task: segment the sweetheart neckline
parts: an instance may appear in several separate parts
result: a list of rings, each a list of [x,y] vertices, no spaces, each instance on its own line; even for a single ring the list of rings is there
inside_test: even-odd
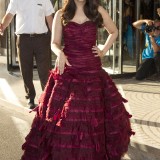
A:
[[[82,23],[78,23],[74,21],[70,21],[67,23],[73,23],[78,25],[82,25],[87,23],[90,22],[94,22],[90,20],[89,20],[87,21],[86,21]]]

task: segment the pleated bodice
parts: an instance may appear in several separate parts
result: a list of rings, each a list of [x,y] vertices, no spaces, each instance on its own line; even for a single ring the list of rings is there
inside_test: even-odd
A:
[[[64,52],[68,59],[68,60],[74,69],[83,69],[89,70],[96,69],[96,70],[101,68],[101,62],[99,57],[95,57],[95,55],[96,54],[92,53],[92,47],[96,45],[97,31],[97,27],[95,23],[91,21],[87,21],[81,24],[76,23],[76,22],[71,21],[63,28],[64,42]]]

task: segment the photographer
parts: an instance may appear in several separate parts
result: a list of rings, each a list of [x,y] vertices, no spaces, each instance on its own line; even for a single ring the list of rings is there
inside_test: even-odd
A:
[[[133,22],[133,26],[138,29],[142,29],[140,30],[143,31],[145,35],[145,48],[143,49],[142,56],[142,63],[138,69],[138,70],[136,74],[136,79],[138,80],[142,80],[156,73],[156,75],[159,75],[160,73],[160,23],[157,19],[156,21],[151,20],[145,19],[143,20],[139,20],[135,22]]]

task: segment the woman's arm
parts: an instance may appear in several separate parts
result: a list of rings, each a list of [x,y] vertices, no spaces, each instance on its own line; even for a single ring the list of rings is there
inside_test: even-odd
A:
[[[56,64],[55,62],[55,67],[58,71],[60,75],[63,74],[65,66],[65,64],[69,65],[70,67],[70,65],[63,51],[62,50],[61,42],[62,40],[62,30],[61,15],[61,11],[59,11],[61,10],[57,11],[54,17],[52,27],[52,31],[51,46],[52,51],[57,55]]]
[[[52,33],[51,44],[51,48],[54,53],[58,56],[60,55],[62,51],[61,49],[62,33],[62,29],[61,16],[61,12],[62,11],[58,10],[55,15],[53,20],[52,27]]]
[[[101,6],[99,6],[98,10],[101,15],[102,15],[104,27],[107,31],[109,35],[101,51],[100,50],[101,54],[100,56],[104,56],[111,47],[115,41],[118,35],[118,30],[116,26],[106,10]]]

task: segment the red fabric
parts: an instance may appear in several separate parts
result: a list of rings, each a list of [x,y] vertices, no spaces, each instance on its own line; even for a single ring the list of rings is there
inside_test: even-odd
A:
[[[64,27],[64,38],[65,46],[64,51],[67,56],[69,61],[72,65],[70,68],[66,66],[64,74],[60,76],[56,71],[51,71],[45,90],[42,94],[39,101],[39,105],[35,110],[37,113],[32,125],[31,131],[26,138],[26,142],[22,146],[24,153],[21,160],[120,160],[122,155],[127,151],[130,140],[130,137],[133,133],[130,126],[129,118],[131,117],[125,109],[123,102],[127,102],[119,93],[115,85],[109,76],[101,67],[100,59],[94,56],[91,50],[92,46],[95,45],[97,29],[95,24],[91,20],[81,25],[73,22],[68,23],[68,25]]]

